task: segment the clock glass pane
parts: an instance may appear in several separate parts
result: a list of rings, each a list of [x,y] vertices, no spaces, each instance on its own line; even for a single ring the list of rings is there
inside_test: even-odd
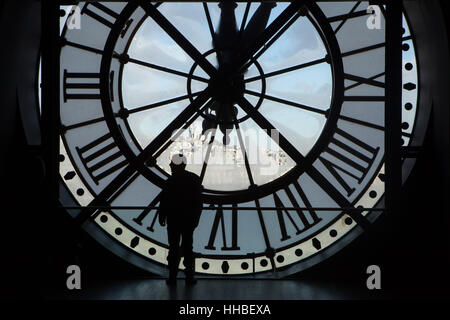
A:
[[[380,28],[367,28],[369,1],[325,1],[297,7],[298,3],[282,2],[276,4],[237,2],[235,7],[212,2],[185,2],[137,3],[100,1],[62,7],[60,73],[61,154],[60,167],[64,204],[80,205],[84,210],[70,210],[72,215],[87,211],[87,229],[102,243],[120,256],[145,269],[162,274],[167,263],[168,244],[166,229],[158,224],[159,195],[164,182],[172,174],[169,165],[172,155],[181,152],[188,158],[187,169],[201,177],[204,188],[204,209],[194,236],[194,250],[197,256],[196,269],[198,273],[226,276],[238,274],[264,276],[288,274],[313,265],[347,243],[358,234],[357,224],[375,220],[384,193],[385,89],[385,8],[380,6]],[[402,134],[404,145],[408,145],[414,135],[419,87],[416,57],[412,28],[404,17],[403,49]],[[246,48],[274,26],[278,29],[236,70],[231,67]],[[232,69],[232,77],[218,80],[210,74]],[[74,19],[79,19],[79,28],[74,27]],[[287,14],[289,19],[276,26]]]

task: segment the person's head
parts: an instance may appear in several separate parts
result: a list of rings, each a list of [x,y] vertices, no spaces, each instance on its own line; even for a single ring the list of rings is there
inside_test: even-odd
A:
[[[181,154],[174,154],[171,159],[170,167],[173,175],[184,171],[186,166],[187,160],[185,156]]]

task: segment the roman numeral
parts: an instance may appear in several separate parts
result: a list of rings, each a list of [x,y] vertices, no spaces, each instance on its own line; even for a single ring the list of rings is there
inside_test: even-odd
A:
[[[285,216],[286,216],[288,220],[295,230],[295,234],[298,235],[308,229],[315,225],[322,220],[322,219],[317,216],[316,212],[312,209],[308,210],[308,215],[312,221],[308,220],[307,215],[303,210],[297,209],[295,211],[302,224],[302,228],[297,224],[288,210],[282,208],[286,207],[276,193],[273,194],[275,205],[277,208],[277,216],[279,224],[281,235],[281,241],[289,240],[292,237],[287,232]],[[310,203],[304,192],[296,181],[293,185],[294,185],[295,189],[307,208],[312,208]],[[301,207],[289,187],[285,187],[284,190],[289,199],[291,206],[299,208]]]
[[[65,103],[67,100],[76,99],[100,99],[100,73],[74,73],[68,72],[65,68],[63,78],[63,98]]]
[[[379,147],[374,148],[341,129],[337,128],[335,134],[326,148],[324,152],[325,153],[332,156],[337,162],[328,158],[324,158],[322,153],[319,158],[327,169],[345,190],[349,197],[355,190],[345,180],[340,173],[344,173],[355,180],[360,184],[367,174],[379,151]],[[369,154],[369,156],[360,152],[363,150]],[[361,151],[356,148],[359,147]]]
[[[102,4],[98,2],[90,2],[85,5],[81,11],[81,14],[85,14],[96,20],[109,28],[113,27],[115,21],[119,18],[119,14]]]
[[[231,216],[232,214],[231,221],[232,219],[231,226],[231,246],[228,246],[227,239],[227,232],[226,232],[224,215],[221,204],[219,205],[213,223],[208,243],[205,249],[212,250],[216,250],[216,247],[214,246],[218,229],[221,228],[222,236],[222,241],[223,245],[221,249],[224,250],[239,250],[238,243],[238,238],[237,233],[238,229],[238,214],[234,204],[232,211]]]
[[[119,149],[116,145],[110,133],[103,136],[80,148],[76,146],[76,150],[82,162],[93,181],[98,185],[99,181],[109,176],[126,165],[127,163]],[[114,152],[105,157],[101,157],[111,150]],[[115,160],[122,158],[122,160],[110,166]]]

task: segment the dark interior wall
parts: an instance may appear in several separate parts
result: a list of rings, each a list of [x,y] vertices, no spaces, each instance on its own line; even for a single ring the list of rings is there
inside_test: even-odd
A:
[[[11,146],[13,134],[16,122],[17,115],[16,108],[17,103],[16,96],[16,91],[17,75],[14,69],[14,65],[17,66],[17,62],[14,57],[13,50],[0,50],[0,61],[2,73],[6,76],[1,77],[0,82],[1,101],[0,118],[2,122],[0,128],[1,139],[0,168],[0,172],[3,176],[5,172],[7,157],[7,152]],[[14,49],[16,40],[14,36],[14,32],[6,32],[10,30],[14,24],[14,15],[10,14],[11,9],[8,2],[2,2],[0,9],[0,29],[1,35],[5,42],[10,44],[11,49]]]
[[[32,104],[19,87],[35,88],[35,69],[37,54],[33,48],[36,43],[36,25],[40,16],[39,1],[27,0],[19,1],[7,0],[0,3],[0,33],[7,48],[0,50],[2,76],[0,80],[0,171],[1,195],[3,202],[0,238],[2,244],[1,259],[2,297],[22,296],[35,297],[40,288],[63,287],[65,282],[65,268],[72,263],[81,264],[91,282],[108,278],[145,276],[145,273],[127,264],[107,251],[77,228],[65,212],[52,209],[56,204],[50,201],[50,189],[42,180],[42,169],[37,156],[42,150],[34,138],[40,136],[28,125],[22,126],[25,114],[18,103]],[[380,218],[373,233],[356,241],[336,255],[314,268],[300,274],[296,278],[331,282],[354,283],[358,286],[365,286],[365,268],[370,264],[379,264],[382,268],[384,283],[391,293],[433,296],[439,294],[444,295],[448,279],[450,243],[450,223],[446,204],[449,194],[449,120],[448,49],[445,45],[448,39],[448,26],[442,21],[449,13],[447,1],[440,1],[441,7],[435,6],[439,1],[421,0],[416,2],[415,13],[426,21],[422,39],[428,41],[423,58],[430,65],[428,82],[433,100],[433,111],[423,150],[412,173],[403,190],[401,202],[405,206],[397,214]],[[30,148],[29,142],[36,145]]]
[[[56,209],[58,205],[45,176],[46,169],[42,162],[47,143],[45,133],[40,127],[36,95],[41,23],[41,0],[2,0],[0,4],[0,32],[3,42],[0,52],[0,69],[2,73],[0,80],[0,185],[1,212],[0,247],[0,281],[1,285],[0,297],[5,298],[25,297],[32,298],[43,295],[46,288],[65,288],[67,266],[74,264],[82,265],[82,271],[87,271],[82,280],[96,281],[102,278],[110,278],[126,276],[134,277],[146,274],[113,255],[94,241],[78,228],[66,212]]]
[[[450,196],[450,102],[450,62],[449,57],[450,21],[449,15],[450,13],[450,5],[449,1],[440,1],[442,11],[439,13],[443,19],[441,20],[441,26],[446,32],[439,32],[440,36],[436,46],[436,51],[438,55],[439,66],[436,71],[440,76],[435,83],[434,89],[437,91],[433,95],[433,102],[437,107],[432,115],[432,120],[435,127],[433,138],[434,161],[438,162],[437,168],[441,171],[438,183],[440,192],[438,195],[442,212],[444,225],[448,227],[447,230],[450,230],[450,208],[448,205],[448,200]],[[445,232],[446,238],[446,242],[450,247],[450,231]],[[446,52],[448,56],[442,56]]]
[[[0,69],[2,73],[0,80],[0,143],[1,225],[0,239],[1,243],[0,260],[0,274],[2,286],[1,295],[7,297],[28,295],[28,290],[35,287],[41,271],[43,256],[39,254],[43,249],[39,236],[43,226],[39,217],[40,204],[43,194],[40,187],[43,178],[42,164],[39,159],[40,131],[38,119],[36,91],[37,65],[39,54],[40,28],[40,5],[38,1],[26,0],[28,1],[2,1],[0,8],[0,34],[3,40],[0,56]]]

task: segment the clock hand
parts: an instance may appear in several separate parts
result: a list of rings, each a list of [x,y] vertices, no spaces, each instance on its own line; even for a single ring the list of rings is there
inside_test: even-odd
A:
[[[158,158],[172,143],[176,141],[181,134],[187,130],[198,117],[200,117],[201,113],[205,112],[208,108],[213,102],[214,101],[210,100],[199,109],[199,112],[195,113],[189,120],[185,122],[183,126],[175,133],[171,137],[166,143],[159,148],[157,152],[152,155],[152,157],[147,165],[151,166],[153,160]]]
[[[236,21],[234,11],[236,7],[236,3],[232,2],[223,2],[218,5],[221,9],[221,16],[217,34],[215,36],[216,40],[214,44],[220,58],[218,77],[210,82],[209,86],[214,93],[213,96],[217,101],[217,106],[220,111],[216,113],[220,129],[224,135],[223,143],[228,144],[229,140],[228,135],[233,127],[234,118],[237,114],[237,109],[233,106],[236,102],[236,97],[243,94],[245,87],[243,83],[245,68],[244,66],[255,53],[285,25],[298,11],[299,3],[295,2],[289,6],[266,28],[271,11],[276,4],[270,3],[265,3],[261,4],[252,17],[243,33],[241,34],[242,38],[239,41],[239,32],[236,25]],[[237,48],[249,42],[253,38],[257,39],[242,51]]]
[[[304,160],[304,156],[280,133],[275,137],[271,134],[273,130],[277,129],[257,110],[253,106],[245,97],[241,96],[235,98],[239,106],[254,120],[257,125],[261,128],[273,139],[278,138],[278,141],[274,141],[300,166]]]
[[[266,27],[272,10],[277,4],[273,2],[265,2],[260,4],[260,5],[253,15],[243,33],[240,43],[245,44],[254,39],[258,36],[264,31]]]
[[[245,26],[247,22],[248,14],[251,6],[251,2],[247,2],[247,3],[244,14],[242,19],[240,28],[239,33],[239,35],[241,38],[244,31]]]
[[[293,1],[271,24],[260,33],[255,40],[247,46],[243,43],[243,50],[235,53],[230,69],[233,73],[237,73],[241,72],[245,65],[273,36],[297,13],[301,6],[310,1],[304,0],[302,1]],[[263,23],[269,9],[268,7],[260,7],[261,9],[260,13],[255,18],[255,22],[248,26],[249,34],[255,32],[255,33],[262,28]]]
[[[143,0],[140,1],[140,5],[153,20],[175,41],[193,60],[197,62],[200,67],[212,78],[216,76],[217,72],[216,68],[183,36],[182,33],[177,30],[161,13],[156,7],[149,2]]]
[[[219,23],[218,30],[215,36],[215,41],[213,44],[217,52],[219,63],[219,68],[227,68],[231,60],[232,54],[237,44],[238,36],[238,32],[235,15],[235,10],[238,5],[234,2],[222,2],[218,4],[221,11]]]
[[[195,98],[193,102],[180,113],[172,122],[167,125],[163,131],[148,144],[138,156],[138,159],[144,162],[149,158],[154,155],[167,140],[171,139],[173,132],[178,129],[191,117],[209,100],[210,96],[208,89],[205,89],[202,93]]]
[[[215,45],[221,49],[221,64],[218,72],[211,64],[152,4],[145,1],[141,1],[141,5],[145,10],[149,16],[153,18],[170,37],[193,59],[211,77],[210,86],[213,91],[222,90],[220,87],[225,82],[233,82],[232,77],[239,81],[242,76],[243,65],[274,35],[285,25],[298,10],[302,3],[298,1],[292,3],[265,29],[273,4],[269,4],[261,5],[255,13],[244,33],[244,38],[253,36],[259,32],[259,35],[254,43],[249,46],[242,53],[233,55],[229,51],[234,51],[233,43],[236,43],[238,34],[234,12],[236,5],[234,2],[225,2],[220,4],[221,10],[221,20]],[[232,110],[233,101],[222,101],[223,108]],[[221,131],[226,131],[232,124],[226,123],[221,126]],[[223,114],[228,115],[224,111]]]
[[[239,33],[236,22],[235,11],[237,4],[232,1],[227,2],[222,2],[218,4],[221,11],[217,32],[213,34],[213,45],[216,52],[219,65],[219,77],[210,82],[210,86],[215,88],[215,100],[213,104],[210,108],[214,113],[213,119],[203,119],[203,127],[208,128],[218,125],[222,133],[224,134],[223,143],[227,145],[229,141],[228,132],[233,126],[232,122],[233,118],[232,115],[234,111],[233,102],[228,99],[229,92],[224,88],[223,75],[227,74],[235,50],[239,43]],[[206,4],[204,6],[207,17],[209,16]]]

